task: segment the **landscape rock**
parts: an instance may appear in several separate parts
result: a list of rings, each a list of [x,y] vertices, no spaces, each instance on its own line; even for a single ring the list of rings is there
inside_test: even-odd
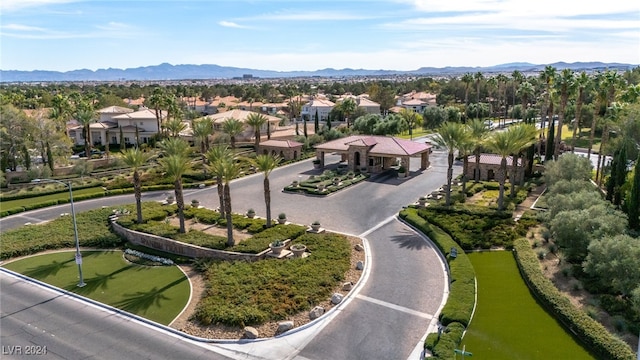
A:
[[[358,261],[356,265],[356,270],[363,270],[364,266],[364,265],[363,261]]]
[[[310,320],[314,320],[324,314],[325,310],[322,306],[316,306],[309,312],[309,316]]]
[[[278,323],[278,327],[276,333],[279,334],[280,334],[292,329],[294,326],[294,325],[293,321],[283,321]]]
[[[344,284],[343,282],[342,289],[344,291],[348,291],[352,290],[353,286],[353,283],[351,282],[345,282]]]
[[[335,305],[339,304],[343,299],[343,295],[338,293],[334,293],[331,298],[331,303]]]
[[[360,244],[356,244],[354,247],[356,251],[364,251],[364,247]]]
[[[254,339],[258,338],[259,334],[256,328],[248,326],[244,328],[244,336],[242,336],[246,339]]]

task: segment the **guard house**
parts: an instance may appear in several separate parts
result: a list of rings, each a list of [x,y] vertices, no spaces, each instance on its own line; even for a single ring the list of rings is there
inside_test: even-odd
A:
[[[375,173],[384,171],[391,168],[397,164],[399,160],[401,166],[408,170],[410,167],[410,158],[420,156],[421,162],[420,169],[424,170],[430,166],[429,155],[431,149],[430,145],[388,136],[354,135],[315,145],[316,156],[320,161],[320,166],[324,168],[324,155],[327,153],[336,153],[341,154],[343,161],[347,161],[349,170],[354,171],[365,171]]]
[[[259,154],[271,154],[275,156],[279,156],[285,160],[292,160],[297,159],[300,157],[303,145],[303,144],[295,141],[289,140],[266,140],[259,143]]]

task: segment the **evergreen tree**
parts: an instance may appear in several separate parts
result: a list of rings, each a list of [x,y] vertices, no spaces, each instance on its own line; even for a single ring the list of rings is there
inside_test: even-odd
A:
[[[331,130],[331,125],[332,127],[331,120],[331,114],[329,114],[329,117],[328,115],[326,125],[328,130]]]
[[[614,169],[613,167],[611,171],[616,173],[616,181],[614,185],[614,192],[613,201],[614,205],[619,206],[621,205],[622,195],[621,187],[623,186],[626,181],[627,175],[627,158],[626,147],[624,143],[623,143],[619,152],[619,157],[617,165]]]
[[[49,142],[46,142],[46,150],[47,162],[50,169],[53,174],[55,162],[54,159]]]
[[[308,138],[307,125],[307,117],[305,116],[303,116],[303,133],[305,138]]]
[[[606,185],[606,200],[613,202],[613,197],[615,189],[617,172],[615,170],[618,166],[619,159],[620,149],[615,149],[613,157],[611,163],[611,173]]]
[[[26,145],[23,145],[22,150],[24,159],[24,163],[26,170],[29,170],[31,167],[31,158],[28,150]]]
[[[318,110],[316,109],[315,117],[314,122],[314,132],[316,135],[319,131],[319,121]]]

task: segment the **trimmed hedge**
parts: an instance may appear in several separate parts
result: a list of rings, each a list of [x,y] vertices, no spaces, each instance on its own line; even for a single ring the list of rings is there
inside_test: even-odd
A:
[[[436,334],[430,334],[425,341],[425,347],[431,351],[436,359],[451,359],[453,355],[453,349],[460,343],[464,329],[469,324],[475,303],[475,272],[468,258],[460,246],[447,234],[441,229],[429,223],[426,219],[427,213],[413,208],[406,208],[399,213],[400,218],[412,225],[429,237],[446,257],[449,265],[451,280],[448,299],[439,316],[440,323],[447,327],[440,337]],[[458,254],[455,259],[448,257],[452,247],[456,248]]]
[[[600,358],[615,360],[635,360],[636,356],[631,348],[623,341],[608,332],[600,323],[588,316],[588,314],[574,307],[568,298],[559,291],[550,280],[546,278],[540,270],[539,262],[526,239],[521,238],[514,241],[514,246],[517,263],[523,278],[532,292],[540,301],[568,330],[576,334],[578,338]]]
[[[12,195],[0,195],[0,202],[24,199],[55,194],[62,193],[67,193],[69,192],[68,188],[64,187],[59,189],[52,189],[48,191],[32,191],[20,193]],[[100,187],[104,184],[101,182],[92,182],[92,183],[81,185],[73,185],[73,191],[89,188]],[[45,182],[47,183],[51,183],[55,184],[55,182]]]

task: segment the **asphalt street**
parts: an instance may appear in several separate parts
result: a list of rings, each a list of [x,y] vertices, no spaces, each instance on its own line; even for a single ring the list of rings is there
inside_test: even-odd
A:
[[[318,219],[328,230],[361,236],[366,240],[367,262],[363,277],[347,299],[319,321],[273,339],[194,345],[187,339],[158,328],[158,345],[154,347],[154,328],[64,296],[41,288],[44,297],[21,303],[9,295],[29,285],[1,274],[2,343],[17,339],[11,344],[45,344],[45,336],[30,339],[17,337],[22,333],[32,334],[30,316],[41,320],[38,329],[47,329],[49,336],[68,333],[68,339],[50,345],[52,353],[62,353],[61,358],[79,358],[92,357],[108,359],[138,358],[134,356],[120,356],[114,345],[107,348],[101,344],[122,344],[120,348],[136,351],[138,343],[145,344],[138,353],[149,358],[199,358],[207,348],[213,350],[208,358],[217,359],[220,354],[237,359],[369,359],[374,358],[397,359],[417,359],[427,327],[435,327],[435,317],[447,295],[447,271],[431,243],[394,218],[400,209],[441,186],[446,180],[446,152],[434,151],[431,156],[431,168],[419,171],[419,159],[412,159],[410,179],[401,180],[392,175],[378,176],[326,197],[319,197],[285,193],[280,190],[287,184],[322,172],[314,169],[310,159],[274,170],[269,177],[272,191],[272,216],[285,211],[290,222],[306,224]],[[234,181],[231,186],[233,211],[242,213],[252,207],[259,216],[264,216],[263,174],[256,174]],[[28,222],[35,223],[54,218],[70,210],[67,204],[0,219],[0,228],[5,231]],[[133,194],[115,197],[76,202],[76,211],[82,211],[102,206],[114,206],[133,202]],[[197,198],[204,207],[218,208],[216,188],[185,191],[185,201]],[[194,347],[190,352],[181,353],[181,347],[175,347],[182,356],[171,356],[173,349],[164,349],[160,344],[175,344],[185,339],[185,347]],[[145,193],[142,200],[163,200],[165,192]],[[62,310],[48,307],[59,302],[63,298],[70,303]],[[327,156],[329,167],[337,165],[339,156]],[[82,314],[76,319],[72,309],[83,308]],[[462,164],[455,164],[454,176],[460,173]],[[107,317],[115,322],[106,323]],[[94,338],[89,334],[99,334]]]

